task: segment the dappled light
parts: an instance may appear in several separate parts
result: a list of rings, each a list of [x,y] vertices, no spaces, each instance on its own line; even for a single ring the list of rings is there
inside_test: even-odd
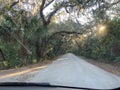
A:
[[[87,34],[82,35],[86,38],[87,36]]]
[[[45,68],[46,67],[48,66],[41,66],[39,67],[31,68],[26,70],[20,71],[15,73],[9,74],[2,76],[0,76],[0,79],[13,77],[18,75],[22,75],[36,70]]]

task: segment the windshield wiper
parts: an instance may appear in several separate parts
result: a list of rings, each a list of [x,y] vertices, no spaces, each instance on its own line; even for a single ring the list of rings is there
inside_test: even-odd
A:
[[[101,89],[87,88],[81,87],[67,86],[56,85],[52,85],[49,83],[35,83],[21,82],[3,82],[5,83],[0,83],[0,86],[34,86],[47,87],[53,87],[66,88],[80,89],[89,90],[110,90],[110,89]],[[113,89],[111,89],[112,90],[120,90],[120,87],[117,88]]]
[[[49,86],[51,84],[47,83],[34,83],[22,82],[2,82],[4,83],[0,83],[0,86]]]

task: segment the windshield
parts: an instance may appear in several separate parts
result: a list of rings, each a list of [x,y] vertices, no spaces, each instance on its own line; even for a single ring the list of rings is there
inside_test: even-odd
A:
[[[67,86],[74,87],[92,88],[95,89],[112,89],[120,87],[120,6],[120,1],[118,0],[57,0],[0,0],[0,83],[10,82],[37,83],[48,83],[51,85]]]

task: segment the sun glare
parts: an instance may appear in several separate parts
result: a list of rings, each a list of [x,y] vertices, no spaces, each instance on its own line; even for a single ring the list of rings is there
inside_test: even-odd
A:
[[[103,36],[107,34],[107,26],[105,25],[99,25],[98,28],[98,34],[101,36]]]
[[[105,29],[106,31],[106,26],[100,26],[99,29],[100,32],[104,32]]]

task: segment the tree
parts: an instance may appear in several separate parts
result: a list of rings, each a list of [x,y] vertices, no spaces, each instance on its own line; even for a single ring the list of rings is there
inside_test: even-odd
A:
[[[1,3],[4,5],[1,5],[0,9],[1,9],[0,13],[2,13],[0,15],[6,18],[2,21],[4,22],[5,19],[7,22],[7,23],[0,27],[1,29],[0,33],[4,33],[3,32],[10,38],[8,40],[11,40],[11,42],[14,42],[16,40],[21,46],[22,56],[23,58],[22,59],[25,65],[27,54],[28,53],[30,53],[30,49],[29,51],[28,46],[33,47],[29,45],[35,45],[36,49],[36,55],[38,60],[41,59],[45,59],[45,57],[47,53],[47,46],[50,40],[54,38],[53,37],[58,35],[59,36],[64,35],[67,37],[72,34],[76,35],[81,34],[94,32],[94,29],[92,32],[93,27],[102,22],[103,22],[104,18],[108,16],[106,12],[108,9],[110,12],[110,8],[119,4],[119,1],[116,1],[116,0],[112,3],[108,2],[105,0],[60,0],[59,1],[53,0],[42,0],[40,1],[32,0],[30,4],[29,0],[23,1],[25,0],[19,0],[17,1],[13,1],[6,3]],[[68,25],[64,26],[67,29],[71,29],[71,27],[73,31],[67,30],[69,31],[64,30],[56,32],[57,31],[49,32],[51,31],[49,26],[51,25],[53,17],[56,16],[57,13],[63,10],[63,8],[66,13],[63,15],[68,14],[69,14],[69,17],[72,13],[74,18],[71,19],[72,20],[73,19],[73,23],[69,21],[62,23],[63,25],[66,24]],[[87,18],[92,18],[91,20],[89,19],[87,23],[83,25],[79,20],[84,14],[87,15]],[[52,10],[47,13],[48,14],[44,13],[45,8],[49,8],[49,6],[52,6]],[[27,10],[24,6],[28,7]],[[55,24],[58,29],[57,24],[53,23]],[[8,20],[10,22],[8,25]],[[5,34],[3,34],[5,39]],[[62,26],[61,24],[60,28]],[[23,32],[24,34],[24,35],[22,34]],[[11,39],[10,37],[11,37],[13,38]],[[59,48],[57,47],[56,47],[57,49]]]

